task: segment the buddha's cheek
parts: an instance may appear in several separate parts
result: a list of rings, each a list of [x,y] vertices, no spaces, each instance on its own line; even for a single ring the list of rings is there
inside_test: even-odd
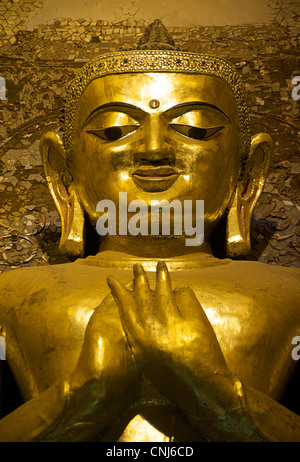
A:
[[[206,220],[211,221],[219,219],[226,209],[234,192],[239,174],[239,157],[236,150],[224,149],[224,146],[217,143],[210,145],[206,145],[205,149],[200,150],[195,160],[193,167],[193,171],[191,174],[193,181],[191,182],[193,199],[204,200],[204,207]]]
[[[133,157],[131,150],[128,146],[121,146],[113,147],[108,143],[103,142],[96,137],[84,133],[77,142],[73,151],[70,165],[72,174],[75,182],[79,197],[85,209],[91,218],[97,218],[96,208],[99,201],[104,200],[111,200],[117,205],[119,201],[119,192],[127,191],[130,187],[129,183],[133,183],[130,175],[133,165],[132,161]]]

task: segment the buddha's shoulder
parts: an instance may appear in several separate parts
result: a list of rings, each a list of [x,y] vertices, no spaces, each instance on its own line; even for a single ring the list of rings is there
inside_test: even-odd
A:
[[[271,306],[277,306],[278,310],[295,310],[299,317],[300,309],[300,269],[266,264],[254,261],[236,261],[228,259],[224,260],[213,259],[209,265],[198,269],[196,268],[187,271],[175,273],[172,277],[173,285],[178,287],[186,285],[190,286],[195,292],[199,300],[204,303],[208,304],[214,301],[218,304],[230,299],[232,304],[237,304],[239,300],[247,300],[252,306],[263,305],[266,301]]]
[[[230,286],[237,288],[241,287],[244,289],[249,288],[252,292],[255,288],[258,289],[271,291],[273,290],[282,292],[286,291],[300,295],[300,269],[267,264],[255,261],[239,261],[227,259],[228,260],[221,260],[219,265],[211,267],[199,272],[199,277],[215,282],[222,281]]]
[[[200,287],[206,285],[206,293],[210,295],[211,300],[218,298],[221,304],[223,299],[235,304],[246,305],[253,308],[254,311],[269,308],[273,313],[278,313],[279,317],[290,317],[297,321],[300,321],[300,269],[267,264],[255,261],[238,261],[228,260],[226,264],[215,267],[213,271],[207,267],[202,276],[200,271],[197,280],[197,287],[195,287],[195,291],[199,299],[201,298],[200,291]]]
[[[108,273],[97,267],[81,265],[76,262],[62,264],[22,268],[5,272],[0,275],[0,312],[8,309],[31,303],[31,306],[39,304],[45,306],[51,306],[55,303],[59,302],[61,304],[66,305],[77,302],[79,306],[82,300],[89,300],[89,305],[94,303],[90,299],[95,300],[96,306],[109,292],[107,281]]]
[[[260,281],[264,283],[268,281],[272,284],[277,284],[281,281],[288,281],[299,284],[300,276],[300,268],[288,267],[268,264],[256,261],[252,261],[242,260],[243,261],[226,259],[223,265],[218,266],[218,272],[225,274],[229,277],[233,276],[234,278],[241,279],[248,278],[248,280]]]
[[[51,284],[63,284],[67,283],[71,280],[76,284],[80,280],[86,283],[85,278],[88,280],[95,275],[98,277],[102,269],[91,265],[83,265],[79,263],[80,259],[74,262],[51,265],[39,266],[32,266],[19,268],[4,272],[0,276],[0,283],[1,287],[4,285],[13,286],[20,283],[23,286],[30,283],[30,286],[38,287]]]
[[[276,288],[282,291],[287,290],[296,291],[299,295],[300,291],[300,268],[288,267],[263,263],[255,261],[231,261],[229,270],[229,274],[232,273],[237,280],[247,280],[252,282],[260,287],[266,287],[267,285],[271,288]]]

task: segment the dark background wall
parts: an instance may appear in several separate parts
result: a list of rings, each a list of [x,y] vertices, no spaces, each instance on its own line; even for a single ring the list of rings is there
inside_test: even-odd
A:
[[[300,0],[254,0],[250,2],[243,0],[178,0],[126,1],[64,1],[52,0],[44,1],[6,0],[0,2],[0,14],[3,18],[0,25],[0,75],[5,79],[6,87],[0,95],[0,272],[20,266],[50,264],[67,261],[57,253],[60,233],[60,220],[46,184],[39,152],[39,138],[48,130],[61,131],[60,113],[69,83],[86,61],[104,52],[134,47],[148,24],[156,18],[161,19],[168,28],[179,48],[191,51],[199,51],[224,57],[236,65],[245,84],[250,112],[251,134],[264,131],[273,137],[275,148],[270,171],[262,197],[255,211],[252,225],[253,249],[247,259],[259,260],[271,264],[300,267],[300,159],[299,152],[300,100],[292,99],[292,78],[300,75],[299,50],[299,26]]]

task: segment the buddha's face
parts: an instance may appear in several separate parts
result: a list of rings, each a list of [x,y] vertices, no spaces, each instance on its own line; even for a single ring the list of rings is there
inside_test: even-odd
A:
[[[111,199],[117,206],[119,199],[119,192],[127,192],[128,202],[138,198],[149,204],[154,200],[204,200],[205,218],[205,226],[211,228],[223,214],[230,201],[236,185],[240,170],[239,141],[239,132],[233,94],[225,82],[213,76],[201,75],[189,75],[174,73],[159,73],[108,75],[92,81],[81,96],[77,112],[75,137],[72,151],[70,153],[70,167],[80,199],[94,224],[99,216],[96,210],[97,203],[104,199]]]

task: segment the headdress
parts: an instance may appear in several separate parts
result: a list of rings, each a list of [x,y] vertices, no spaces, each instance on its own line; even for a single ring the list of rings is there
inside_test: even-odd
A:
[[[138,45],[137,50],[113,52],[96,57],[85,65],[78,74],[71,85],[66,102],[65,115],[64,143],[67,153],[71,148],[75,125],[75,119],[77,107],[80,97],[89,83],[99,77],[112,74],[156,72],[168,72],[194,74],[202,74],[215,76],[225,81],[231,89],[235,97],[236,103],[237,118],[240,130],[240,152],[243,164],[248,156],[251,140],[249,127],[248,112],[243,86],[235,67],[224,59],[205,54],[175,50],[173,39],[159,20],[155,20],[146,30]]]

